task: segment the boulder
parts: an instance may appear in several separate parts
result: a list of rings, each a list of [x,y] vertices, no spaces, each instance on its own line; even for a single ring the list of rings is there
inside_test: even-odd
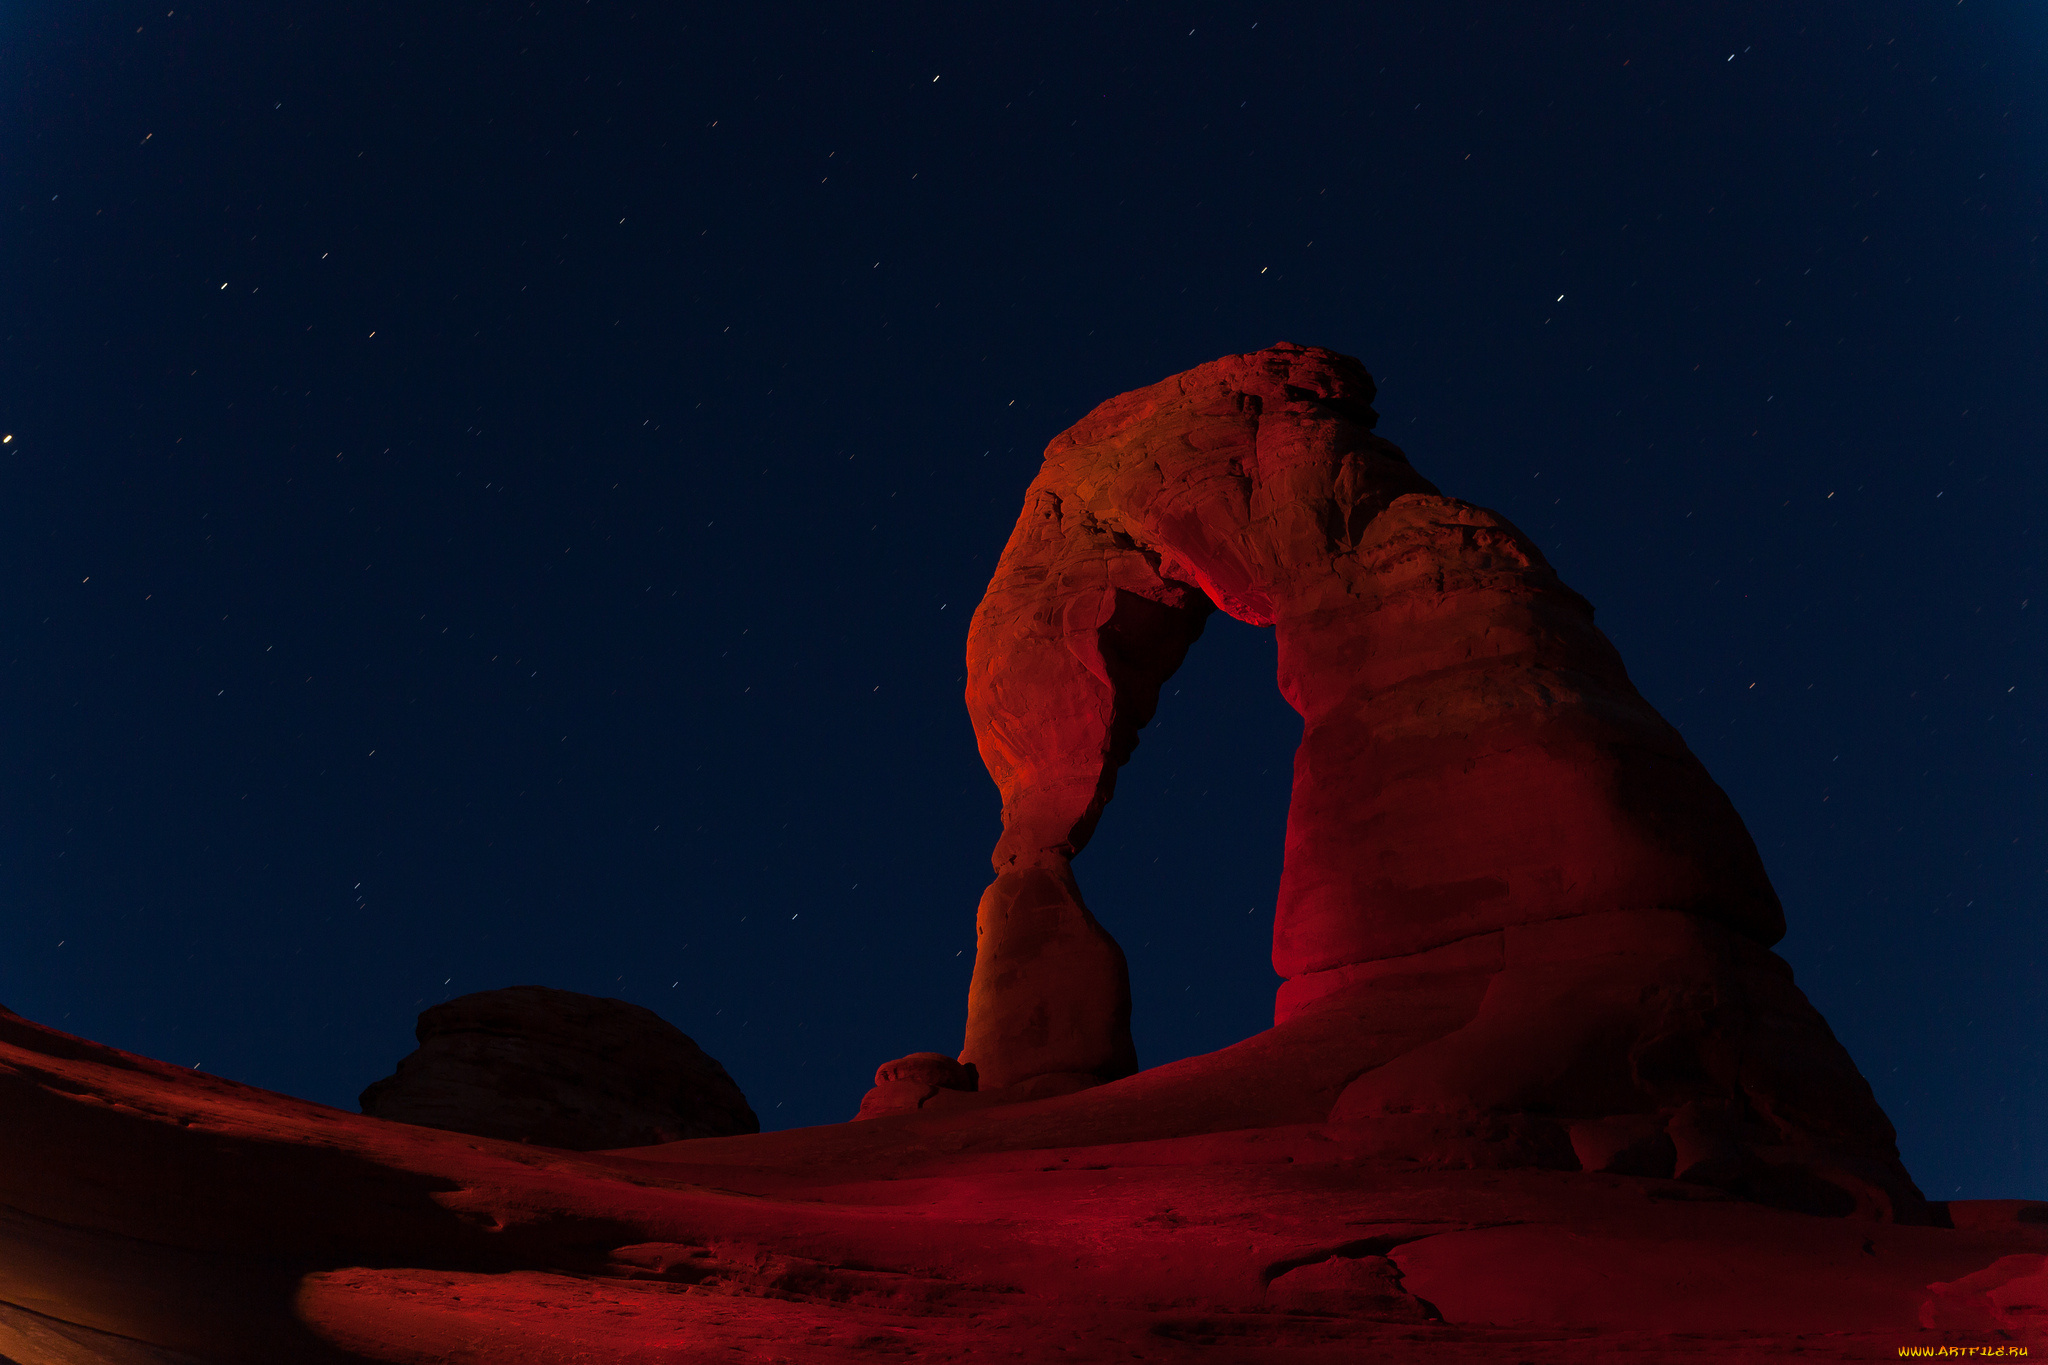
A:
[[[975,1069],[941,1053],[922,1051],[884,1064],[876,1070],[873,1086],[863,1098],[855,1119],[866,1119],[920,1110],[943,1094],[949,1097],[978,1092],[978,1076]]]
[[[635,1147],[684,1139],[757,1133],[759,1121],[730,1075],[689,1037],[648,1009],[626,1002],[537,986],[518,986],[461,996],[422,1012],[415,1033],[421,1046],[399,1063],[395,1074],[372,1084],[360,1095],[360,1109],[369,1116],[441,1129],[575,1150]]]

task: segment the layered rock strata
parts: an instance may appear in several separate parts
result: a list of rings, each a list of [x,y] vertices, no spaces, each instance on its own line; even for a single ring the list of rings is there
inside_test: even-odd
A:
[[[0,1017],[0,1357],[27,1365],[324,1365],[643,1365],[651,1361],[780,1358],[826,1365],[902,1357],[951,1365],[1010,1358],[1266,1365],[1352,1365],[1353,1361],[1529,1361],[1531,1365],[1793,1359],[1838,1362],[2048,1345],[2048,1205],[2012,1200],[1936,1206],[1938,1227],[1814,1217],[1748,1203],[1687,1181],[1551,1170],[1467,1170],[1376,1156],[1359,1128],[1315,1120],[1360,1068],[1409,1049],[1454,1015],[1421,979],[1385,981],[1413,1009],[1398,1017],[1335,999],[1239,1045],[1062,1097],[971,1112],[911,1112],[862,1122],[581,1154],[347,1114]],[[1408,1032],[1374,1033],[1371,1019],[1407,1019]]]
[[[1442,1027],[1347,1088],[1330,1119],[1384,1130],[1389,1150],[1470,1148],[1466,1160],[1694,1173],[1813,1207],[1911,1208],[1920,1201],[1867,1084],[1768,948],[1783,935],[1782,910],[1744,823],[1676,731],[1638,694],[1588,602],[1561,581],[1531,540],[1499,514],[1440,494],[1374,426],[1374,382],[1353,358],[1285,344],[1216,361],[1105,403],[1052,442],[969,632],[967,701],[983,759],[1003,796],[1003,830],[981,905],[962,1062],[978,1069],[983,1102],[1115,1080],[1136,1071],[1125,957],[1086,905],[1070,864],[1086,845],[1166,681],[1216,609],[1277,632],[1280,691],[1302,716],[1273,946],[1278,1024],[1344,999],[1366,1009],[1418,981]]]
[[[394,1074],[370,1085],[359,1099],[362,1112],[382,1119],[573,1150],[592,1150],[758,1132],[760,1123],[732,1078],[688,1036],[651,1011],[631,1003],[537,986],[519,986],[464,995],[422,1012],[415,1031],[420,1047],[401,1061]]]

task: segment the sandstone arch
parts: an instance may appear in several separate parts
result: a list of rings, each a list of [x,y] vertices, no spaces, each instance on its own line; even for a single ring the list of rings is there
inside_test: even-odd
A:
[[[1498,514],[1441,495],[1374,426],[1374,382],[1353,358],[1285,344],[1216,361],[1103,404],[1052,443],[969,633],[967,698],[982,756],[1003,795],[1004,830],[978,917],[978,949],[963,1058],[997,1087],[1051,1074],[1109,1080],[1134,1070],[1123,954],[1086,909],[1068,863],[1086,844],[1160,692],[1214,608],[1278,633],[1280,690],[1303,717],[1273,947],[1281,1019],[1374,962],[1403,957],[1515,925],[1650,908],[1701,914],[1767,947],[1783,934],[1781,909],[1741,818],[1672,728],[1639,696],[1585,601],[1561,582],[1531,542]]]
[[[1087,909],[1072,870],[1170,676],[1214,609],[1276,630],[1280,691],[1302,717],[1272,951],[1280,986],[1272,1030],[1109,1088],[1081,1114],[1115,1115],[1127,1139],[1167,1125],[1254,1126],[1309,1122],[1364,1153],[1447,1166],[1539,1166],[1690,1179],[1811,1212],[1928,1216],[1870,1087],[1769,946],[1783,936],[1783,913],[1744,823],[1678,734],[1637,692],[1585,600],[1562,583],[1533,544],[1499,514],[1441,495],[1374,426],[1373,381],[1353,358],[1285,344],[1211,363],[1105,403],[1053,441],[969,631],[967,700],[982,756],[1003,797],[1003,830],[980,906],[964,1048],[944,1083],[910,1082],[885,1065],[860,1117],[1048,1099],[1135,1073],[1123,952]]]

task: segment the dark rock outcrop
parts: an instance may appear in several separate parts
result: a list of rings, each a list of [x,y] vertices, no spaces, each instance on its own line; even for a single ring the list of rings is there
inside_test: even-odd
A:
[[[677,1140],[759,1132],[759,1121],[730,1075],[689,1037],[648,1009],[622,1001],[537,986],[517,986],[462,996],[422,1012],[415,1032],[421,1047],[400,1062],[395,1074],[371,1085],[360,1096],[361,1112],[375,1117],[459,1132],[576,1150],[634,1147]]]

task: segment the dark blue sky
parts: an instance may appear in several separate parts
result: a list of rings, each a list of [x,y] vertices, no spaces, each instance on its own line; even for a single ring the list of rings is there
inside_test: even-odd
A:
[[[0,16],[1,337],[0,1004],[118,1046],[342,1106],[406,1052],[416,1011],[451,994],[528,981],[647,1003],[724,1060],[770,1128],[846,1117],[882,1059],[959,1044],[977,900],[998,818],[960,700],[964,631],[1046,441],[1100,400],[1223,354],[1293,340],[1358,354],[1381,380],[1382,426],[1445,491],[1504,511],[1595,604],[1642,690],[1681,729],[1746,817],[1788,908],[1786,955],[1899,1124],[1907,1161],[1932,1196],[2048,1195],[2048,1065],[2043,1052],[2042,549],[2048,21],[2034,4],[900,6],[857,22],[828,8],[535,4],[15,4]],[[1269,934],[1295,720],[1273,688],[1271,636],[1220,617],[1189,659],[1078,870],[1093,907],[1131,953],[1140,1059],[1150,1065],[1233,1042],[1270,1020]]]

